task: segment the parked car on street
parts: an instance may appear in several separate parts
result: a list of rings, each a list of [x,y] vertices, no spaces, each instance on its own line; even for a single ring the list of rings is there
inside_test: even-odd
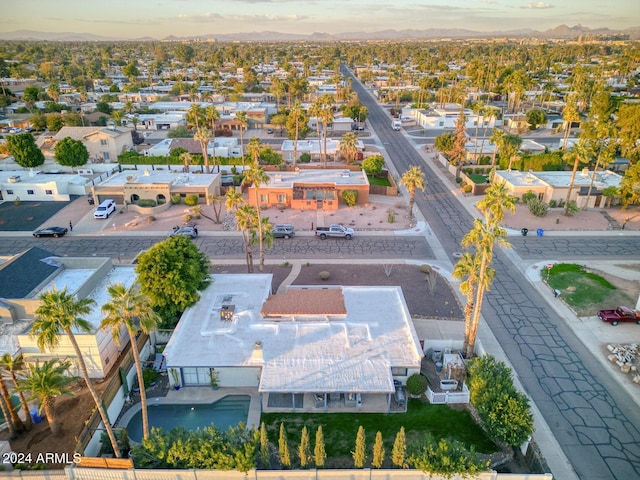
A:
[[[194,239],[198,237],[198,232],[197,227],[193,226],[186,226],[182,227],[174,227],[173,231],[168,236],[185,236]]]
[[[39,229],[33,232],[33,236],[37,238],[44,237],[60,237],[65,235],[69,230],[65,227],[55,226],[51,226],[41,229]]]
[[[342,238],[349,240],[351,240],[355,233],[353,229],[342,225],[337,224],[333,224],[328,227],[317,227],[316,230],[315,235],[319,237],[323,240],[329,237]]]
[[[274,238],[283,238],[288,239],[295,236],[294,226],[290,224],[275,224],[271,232]]]

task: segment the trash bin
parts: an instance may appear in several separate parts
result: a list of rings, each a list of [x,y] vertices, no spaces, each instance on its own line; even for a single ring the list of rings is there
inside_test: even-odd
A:
[[[435,362],[436,372],[441,372],[443,367],[443,366],[442,362],[438,361],[439,362]]]
[[[528,230],[527,228],[522,228],[521,231],[522,236],[527,236]]]
[[[538,229],[537,230],[537,235],[538,237],[542,237],[544,233],[544,229],[540,228]]]
[[[38,407],[36,406],[30,410],[30,415],[34,424],[36,424],[40,423],[43,419],[43,417],[38,414]]]

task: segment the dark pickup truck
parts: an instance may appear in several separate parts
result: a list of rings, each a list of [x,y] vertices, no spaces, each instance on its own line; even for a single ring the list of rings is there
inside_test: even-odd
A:
[[[624,306],[620,306],[614,310],[599,310],[597,316],[603,321],[609,323],[614,326],[618,325],[619,322],[635,322],[640,325],[640,312],[634,310]]]

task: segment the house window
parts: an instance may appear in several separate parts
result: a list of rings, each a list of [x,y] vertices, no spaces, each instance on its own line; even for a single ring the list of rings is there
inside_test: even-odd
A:
[[[50,195],[54,194],[53,193],[52,190],[45,190],[45,194]]]
[[[260,197],[260,203],[262,204],[266,204],[268,201],[268,195],[264,194],[261,194]]]
[[[14,194],[13,190],[7,190],[7,195],[12,195]]]
[[[279,194],[278,197],[278,202],[281,203],[286,203],[287,198],[285,194]]]
[[[32,190],[28,189],[27,192],[28,195],[34,195],[34,190]]]
[[[100,145],[103,146],[107,146],[108,143],[106,139],[100,139]]]
[[[103,152],[103,157],[106,162],[110,161],[110,157],[109,152]]]
[[[407,368],[396,367],[392,367],[391,370],[392,375],[395,376],[407,376]]]

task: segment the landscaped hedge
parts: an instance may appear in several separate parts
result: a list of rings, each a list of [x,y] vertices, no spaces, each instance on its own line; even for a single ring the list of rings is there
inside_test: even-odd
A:
[[[502,362],[498,361],[491,354],[474,359],[470,364],[468,370],[469,375],[468,380],[471,401],[477,410],[487,434],[497,441],[509,446],[516,446],[522,444],[533,433],[533,419],[527,396],[516,390],[511,374],[511,370]]]

